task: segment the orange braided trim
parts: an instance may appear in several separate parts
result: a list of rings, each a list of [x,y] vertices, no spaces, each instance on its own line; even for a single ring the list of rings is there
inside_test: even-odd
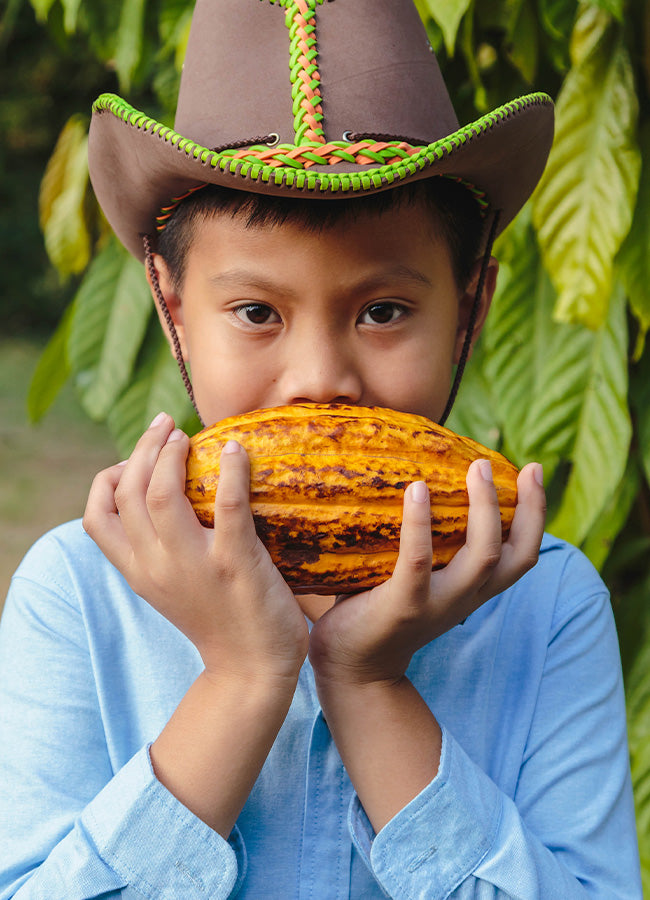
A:
[[[320,75],[316,66],[317,53],[315,36],[316,22],[315,10],[304,0],[295,0],[295,9],[292,22],[292,83],[302,96],[299,106],[304,111],[300,118],[302,125],[300,139],[320,143],[325,142],[322,126],[323,114],[321,106]],[[299,63],[300,69],[295,68],[295,62]]]
[[[404,142],[371,142],[367,140],[343,146],[341,142],[332,142],[313,147],[281,145],[277,147],[260,149],[254,148],[242,149],[232,154],[227,154],[230,159],[242,159],[252,163],[257,162],[273,167],[289,166],[306,169],[314,165],[328,165],[333,166],[343,163],[362,165],[372,164],[390,165],[421,152],[422,148],[412,146]]]

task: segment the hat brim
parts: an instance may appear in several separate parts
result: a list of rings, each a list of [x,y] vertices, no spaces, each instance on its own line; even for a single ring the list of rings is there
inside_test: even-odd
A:
[[[456,176],[484,194],[491,209],[500,211],[499,231],[513,219],[533,191],[542,174],[552,144],[554,123],[553,102],[545,93],[534,93],[514,100],[441,139],[427,145],[413,146],[399,140],[342,142],[328,145],[328,159],[321,164],[320,145],[255,145],[235,150],[206,148],[141,113],[113,93],[102,95],[94,104],[89,139],[89,173],[98,201],[117,236],[136,258],[143,260],[142,234],[154,235],[160,210],[202,183],[271,195],[331,199],[366,195],[437,175]]]

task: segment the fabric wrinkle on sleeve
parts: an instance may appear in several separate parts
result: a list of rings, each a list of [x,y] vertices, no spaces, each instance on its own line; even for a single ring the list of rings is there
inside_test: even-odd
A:
[[[473,764],[444,727],[439,771],[429,785],[375,835],[357,796],[353,798],[350,810],[350,825],[355,845],[388,896],[395,899],[425,896],[431,900],[447,897],[478,865],[490,848],[497,832],[502,808],[501,794],[490,778]]]

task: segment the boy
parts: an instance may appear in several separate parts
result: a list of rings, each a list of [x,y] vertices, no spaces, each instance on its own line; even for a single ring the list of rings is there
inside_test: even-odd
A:
[[[466,544],[445,569],[431,574],[430,506],[424,482],[406,488],[399,557],[392,578],[372,591],[344,598],[294,597],[256,536],[248,502],[248,463],[244,448],[232,443],[223,452],[213,531],[200,527],[183,493],[187,438],[163,412],[141,438],[129,460],[98,475],[90,493],[83,528],[72,522],[43,539],[20,566],[7,602],[0,647],[3,791],[1,891],[1,898],[179,897],[376,898],[381,897],[640,897],[618,648],[606,591],[583,556],[543,533],[544,496],[539,465],[525,466],[518,479],[519,499],[510,537],[504,544],[489,463],[477,460],[466,474],[471,507]],[[539,176],[551,137],[550,103],[529,97],[460,132],[415,12],[407,0],[230,1],[197,3],[174,136],[108,97],[97,107],[89,149],[95,190],[117,234],[146,264],[160,316],[204,422],[249,410],[308,401],[384,406],[442,419],[448,410],[452,366],[463,363],[487,313],[497,276],[490,240],[524,202]],[[288,40],[293,101],[286,83]],[[288,106],[294,133],[286,139]],[[161,230],[150,248],[156,217]]]

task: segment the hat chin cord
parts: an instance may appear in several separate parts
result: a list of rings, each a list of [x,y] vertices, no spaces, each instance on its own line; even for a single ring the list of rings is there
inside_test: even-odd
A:
[[[444,425],[451,411],[456,398],[472,344],[472,339],[483,293],[488,268],[500,216],[499,211],[495,211],[482,261],[477,288],[470,313],[461,353],[449,397],[444,411],[439,421],[439,425]],[[203,428],[205,423],[198,409],[189,373],[182,352],[180,342],[172,317],[161,289],[153,258],[149,235],[142,235],[145,258],[145,263],[158,306],[162,314],[171,338],[173,350],[188,396]]]

